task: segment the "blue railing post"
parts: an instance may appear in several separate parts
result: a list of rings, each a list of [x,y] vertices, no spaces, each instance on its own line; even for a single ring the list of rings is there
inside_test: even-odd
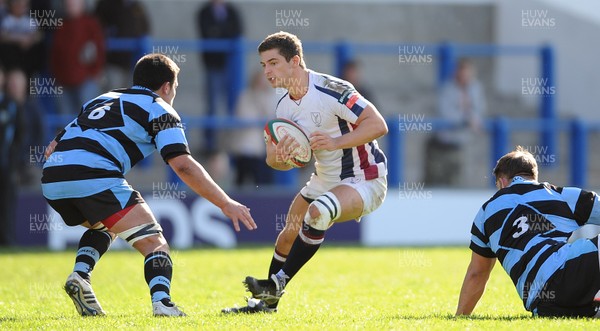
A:
[[[245,86],[246,82],[244,54],[245,54],[244,49],[245,41],[243,37],[239,37],[232,40],[232,47],[229,53],[228,77],[229,82],[228,99],[228,116],[234,116],[236,104],[238,98]]]
[[[554,128],[556,119],[555,104],[555,95],[556,91],[554,65],[555,60],[553,47],[546,45],[540,49],[541,61],[541,75],[543,86],[540,86],[542,92],[540,95],[540,118],[546,122],[546,124],[540,132],[541,136],[540,137],[541,145],[546,147],[549,155],[557,155],[556,150],[556,136]],[[558,164],[558,162],[554,162],[550,164]]]
[[[339,41],[335,47],[335,74],[339,77],[343,77],[343,69],[347,62],[351,60],[353,56],[351,47],[349,43],[345,41]]]
[[[439,59],[438,76],[438,87],[442,86],[444,82],[450,79],[453,74],[456,60],[455,50],[453,45],[449,43],[441,43],[438,52]]]
[[[500,117],[492,121],[492,141],[491,170],[495,166],[498,159],[508,152],[508,148],[509,128],[508,121],[504,118]],[[491,177],[490,176],[492,185],[495,185],[495,178]]]
[[[399,118],[393,118],[393,120],[387,122],[388,126],[387,140],[388,144],[386,152],[388,157],[388,177],[390,185],[396,185],[402,181],[403,165],[402,155],[403,149],[402,138],[402,131],[400,133]]]
[[[571,153],[570,158],[570,177],[571,185],[582,187],[586,185],[587,181],[587,171],[586,173],[587,165],[587,128],[584,122],[579,119],[575,119],[571,122],[570,141],[570,149]]]

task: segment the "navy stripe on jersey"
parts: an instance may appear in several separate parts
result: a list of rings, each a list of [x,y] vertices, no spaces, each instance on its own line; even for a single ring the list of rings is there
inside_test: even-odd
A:
[[[507,249],[500,248],[496,253],[498,260],[502,265],[503,263],[503,262],[506,256],[509,252],[509,250]],[[492,253],[493,255],[493,252]]]
[[[148,89],[136,87],[132,87],[134,88],[122,88],[114,89],[110,92],[123,93],[130,95],[149,95],[148,91],[149,92],[153,94],[155,94]],[[152,101],[154,102],[157,100],[155,99]]]
[[[61,140],[59,144],[58,143],[55,149],[55,152],[63,152],[82,149],[99,155],[109,160],[115,164],[119,168],[123,171],[120,161],[116,158],[102,146],[99,142],[92,139],[87,138],[83,137],[76,137],[71,139],[65,140]]]
[[[528,204],[539,211],[542,214],[549,214],[571,219],[574,219],[575,215],[571,212],[570,208],[566,202],[553,200],[554,201],[549,201],[533,201]]]
[[[118,130],[105,130],[104,133],[112,137],[117,140],[121,144],[129,158],[130,163],[130,167],[132,167],[144,158],[143,154],[138,147],[137,144],[127,137],[122,131]]]
[[[286,92],[278,101],[276,105],[275,109],[277,109],[282,100],[290,93],[288,92]]]
[[[313,85],[316,89],[322,92],[331,96],[336,99],[340,100],[342,93],[340,93],[336,91],[322,87],[315,85]]]
[[[130,118],[143,128],[145,128],[148,132],[149,113],[139,106],[132,102],[122,101],[124,114]]]
[[[561,247],[565,245],[564,243],[559,243],[561,244],[554,245],[543,252],[538,258],[534,265],[530,270],[525,280],[523,291],[523,298],[529,298],[530,296],[529,290],[532,288],[532,284],[536,284],[536,278],[540,269],[550,256],[556,253]],[[529,305],[536,306],[537,304],[537,299],[534,299]],[[523,300],[524,305],[527,306],[529,300]]]
[[[580,225],[585,223],[589,218],[595,202],[596,200],[596,193],[592,192],[584,191],[582,190],[576,203],[575,208],[574,215],[575,213],[575,218]]]
[[[358,99],[362,97],[354,89],[348,86],[339,83],[339,85],[346,88],[344,92],[342,93],[336,91],[331,89],[325,88],[315,85],[313,86],[318,90],[337,99],[339,103],[348,106],[348,101],[352,98]],[[362,106],[355,102],[352,102],[351,107],[347,107],[357,116],[361,116],[360,115],[364,109]]]
[[[347,106],[356,116],[360,116],[364,108],[359,103],[355,102],[362,97],[360,95],[357,91],[353,90],[348,90],[342,95],[341,99],[340,103],[341,103]]]
[[[562,194],[563,190],[563,187],[558,187],[554,185],[548,183],[544,183],[546,187],[560,194]]]
[[[50,167],[45,169],[42,178],[42,183],[48,183],[70,181],[85,180],[95,178],[123,178],[122,172],[116,171],[108,171],[105,169],[101,169],[93,168],[81,165],[65,165],[60,167]]]
[[[497,256],[496,255],[492,250],[488,248],[484,248],[475,244],[472,242],[471,241],[469,248],[474,252],[484,257],[490,258],[494,258]]]
[[[373,142],[369,142],[368,145],[369,145],[371,149],[371,153],[373,154],[375,162],[378,163],[383,163],[387,164],[387,160],[385,155],[377,148],[375,148],[375,144]]]
[[[354,177],[354,171],[353,173],[354,163],[353,156],[351,148],[342,149],[343,153],[341,161],[342,163],[340,177],[342,180],[346,178]],[[344,120],[338,117],[338,124],[342,135],[349,133],[350,131],[347,121]]]
[[[484,230],[487,235],[494,233],[498,230],[503,226],[506,219],[506,218],[511,211],[510,209],[503,209],[490,216],[486,221],[484,225]],[[486,242],[486,240],[482,239],[480,239],[484,242]]]
[[[514,284],[517,284],[519,278],[521,277],[527,266],[534,257],[544,249],[552,251],[552,245],[556,242],[552,239],[548,239],[538,243],[530,248],[527,252],[522,255],[518,262],[513,265],[510,271],[509,275],[512,280]]]
[[[43,188],[45,197],[82,197],[92,191],[100,192],[111,187],[116,182],[105,179],[110,178],[120,178],[140,161],[158,149],[163,157],[173,157],[173,155],[190,154],[182,123],[174,109],[156,94],[148,89],[137,86],[132,88],[115,90],[104,94],[92,100],[85,105],[83,111],[57,138],[57,146],[56,151],[63,161],[57,160],[59,158],[49,158],[44,165],[45,184]],[[58,181],[63,185],[51,185]],[[120,170],[119,174],[115,173],[116,168]]]
[[[90,101],[81,108],[80,111],[79,116],[85,109],[86,108],[91,109],[95,108],[101,104],[106,102],[109,98],[97,98]]]
[[[474,253],[490,258],[496,256],[516,286],[527,310],[535,308],[537,296],[550,277],[568,261],[590,252],[590,247],[582,240],[570,245],[565,244],[571,233],[590,218],[593,208],[600,208],[600,201],[593,192],[588,192],[575,188],[566,188],[556,187],[546,183],[527,181],[520,177],[516,177],[510,186],[499,191],[485,203],[475,219],[471,231],[471,240],[470,247]],[[573,209],[587,217],[577,221]]]
[[[171,114],[166,113],[158,117],[151,120],[150,123],[148,132],[152,138],[155,138],[157,134],[161,131],[174,128],[184,128],[181,122],[178,118]]]
[[[183,144],[172,144],[165,147],[161,150],[161,156],[163,160],[167,161],[172,158],[177,156],[187,154],[191,154],[189,149],[187,145]]]
[[[532,191],[537,190],[544,187],[541,183],[537,185],[517,185],[511,186],[509,191],[509,187],[500,190],[489,200],[483,205],[483,208],[486,209],[487,204],[495,200],[499,197],[507,193],[519,195],[523,195]]]
[[[482,242],[484,243],[488,243],[488,240],[486,236],[479,230],[475,224],[473,224],[471,228],[471,234],[477,238]]]

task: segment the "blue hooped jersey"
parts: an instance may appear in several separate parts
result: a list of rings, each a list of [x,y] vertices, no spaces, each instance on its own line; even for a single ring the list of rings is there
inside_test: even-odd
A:
[[[43,168],[42,187],[44,196],[49,199],[74,198],[83,197],[98,193],[124,182],[124,175],[140,161],[158,150],[165,161],[182,154],[190,154],[181,119],[175,110],[154,92],[142,87],[136,86],[129,89],[119,89],[108,92],[86,103],[77,118],[65,127],[56,139],[58,143],[54,152],[45,163]]]
[[[509,187],[500,190],[482,206],[475,218],[471,231],[471,250],[479,255],[490,258],[497,258],[514,283],[526,309],[530,311],[536,307],[539,300],[543,300],[544,291],[548,279],[568,261],[582,255],[594,252],[596,255],[597,247],[589,240],[578,240],[568,245],[567,240],[571,233],[587,222],[593,220],[596,224],[600,218],[600,201],[596,193],[586,191],[573,187],[557,187],[549,184],[525,180],[517,175]]]

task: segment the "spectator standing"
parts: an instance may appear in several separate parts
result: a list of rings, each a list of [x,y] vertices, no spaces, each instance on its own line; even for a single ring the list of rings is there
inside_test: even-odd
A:
[[[0,172],[3,174],[0,177],[0,227],[3,229],[0,232],[0,246],[8,246],[12,244],[14,239],[15,209],[17,198],[17,175],[18,161],[15,155],[19,154],[19,136],[21,132],[20,115],[17,110],[17,106],[4,92],[5,79],[4,68],[0,67]]]
[[[6,94],[9,99],[13,101],[17,109],[17,112],[21,119],[26,119],[27,125],[23,129],[20,135],[22,141],[20,149],[22,152],[16,154],[12,157],[18,158],[18,163],[19,183],[27,185],[34,182],[34,167],[35,163],[41,164],[41,160],[31,161],[30,155],[32,150],[35,151],[38,146],[42,146],[44,137],[43,116],[36,99],[28,97],[28,80],[24,71],[20,69],[15,68],[10,70],[6,74]],[[29,153],[24,152],[29,149]]]
[[[63,86],[63,93],[59,100],[60,112],[64,114],[77,114],[84,103],[93,98],[99,94],[98,80],[105,62],[105,42],[100,25],[96,18],[87,13],[84,0],[64,0],[66,16],[61,27],[55,31],[50,55],[51,59],[51,70],[59,85]]]
[[[138,38],[146,36],[150,33],[150,23],[144,6],[140,1],[132,0],[99,0],[96,6],[95,13],[101,24],[106,38]],[[106,89],[113,88],[117,86],[122,87],[131,85],[130,73],[136,60],[139,56],[133,51],[122,51],[107,51],[106,58],[105,79]]]
[[[29,0],[10,0],[8,3],[8,13],[2,20],[0,28],[0,60],[7,69],[17,68],[21,68],[25,70],[28,76],[30,76],[39,71],[43,65],[43,57],[45,53],[43,48],[42,39],[42,33],[37,29],[36,25],[31,23],[30,12],[30,4]]]
[[[201,7],[197,14],[197,24],[199,35],[204,39],[230,39],[242,36],[242,23],[239,15],[236,9],[230,4],[222,0],[212,0]],[[219,109],[230,107],[227,113],[233,112],[234,105],[227,105],[228,77],[227,72],[228,56],[227,52],[205,52],[201,55],[206,72],[205,91],[207,115],[213,116],[219,113]],[[215,130],[211,129],[205,129],[205,149],[209,151],[217,147],[216,136]]]
[[[342,69],[342,74],[341,78],[347,81],[352,84],[355,88],[364,98],[374,103],[370,89],[366,88],[363,84],[361,69],[361,64],[356,60],[348,60],[344,65]]]

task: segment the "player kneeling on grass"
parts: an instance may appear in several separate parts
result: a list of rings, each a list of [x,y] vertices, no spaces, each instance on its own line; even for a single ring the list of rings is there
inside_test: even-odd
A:
[[[154,316],[186,316],[171,300],[170,291],[172,272],[172,263],[169,253],[169,247],[155,218],[140,194],[129,186],[123,176],[137,163],[157,150],[165,161],[190,188],[220,208],[225,215],[231,219],[237,232],[241,221],[248,229],[255,229],[256,225],[247,207],[233,200],[214,182],[201,165],[191,157],[180,117],[172,107],[178,85],[177,78],[179,69],[173,61],[161,54],[150,54],[141,58],[135,66],[133,76],[133,87],[108,92],[86,103],[77,118],[65,127],[47,148],[42,180],[43,193],[50,206],[58,212],[68,226],[80,225],[90,228],[81,237],[73,271],[66,281],[65,289],[81,315],[105,315],[91,287],[90,274],[97,262],[108,249],[116,235],[129,243],[144,256],[144,275],[149,286]]]
[[[285,88],[288,92],[277,102],[276,117],[293,121],[305,130],[310,139],[310,145],[315,157],[315,172],[292,202],[286,220],[286,225],[279,235],[266,279],[259,280],[248,276],[244,282],[252,295],[246,307],[222,309],[224,313],[274,312],[286,286],[302,267],[316,252],[324,240],[326,231],[333,223],[346,221],[360,218],[378,208],[384,200],[387,190],[386,173],[386,159],[375,139],[387,133],[386,123],[375,107],[358,93],[350,83],[331,76],[315,72],[305,67],[301,42],[296,36],[285,32],[279,32],[266,37],[259,46],[258,50],[266,78],[274,88]],[[271,140],[267,140],[267,164],[275,169],[284,171],[292,168],[296,141],[286,136],[275,145]]]
[[[546,183],[538,183],[538,167],[533,155],[520,147],[499,159],[493,172],[498,192],[484,204],[475,218],[471,231],[471,245],[472,255],[461,290],[456,315],[470,315],[481,297],[497,258],[514,283],[526,310],[531,311],[534,316],[578,317],[591,317],[597,314],[600,297],[600,269],[599,265],[598,230],[590,234],[586,229],[590,227],[597,229],[600,222],[600,201],[596,193],[573,187],[559,187]]]

